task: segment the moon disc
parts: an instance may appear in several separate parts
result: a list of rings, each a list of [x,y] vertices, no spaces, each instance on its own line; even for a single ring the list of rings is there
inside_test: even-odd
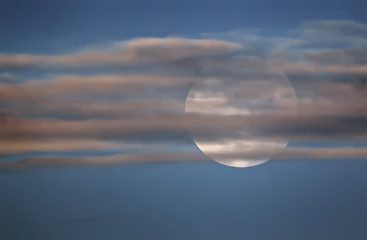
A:
[[[262,164],[284,149],[290,140],[285,133],[290,132],[293,128],[292,124],[283,124],[288,120],[296,119],[297,113],[297,97],[291,84],[284,74],[263,60],[255,57],[234,57],[206,68],[198,79],[192,86],[186,99],[185,112],[192,118],[196,117],[197,127],[191,127],[189,131],[195,143],[202,152],[214,160],[222,164],[234,167],[248,167]]]

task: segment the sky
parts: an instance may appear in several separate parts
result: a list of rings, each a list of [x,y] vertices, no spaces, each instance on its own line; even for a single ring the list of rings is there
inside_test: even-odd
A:
[[[367,19],[364,13],[367,6],[365,1],[234,1],[111,1],[44,1],[2,1],[0,11],[0,157],[0,239],[7,239],[244,239],[313,239],[367,239],[367,175],[367,131],[366,119],[367,73]],[[248,168],[235,168],[237,159],[245,157],[256,162],[273,155],[273,160]]]

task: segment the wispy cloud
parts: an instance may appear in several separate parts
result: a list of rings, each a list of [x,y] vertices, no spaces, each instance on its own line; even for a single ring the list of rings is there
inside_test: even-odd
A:
[[[221,41],[213,39],[196,39],[174,38],[138,38],[129,41],[119,42],[115,43],[111,46],[105,49],[87,50],[70,54],[60,55],[43,55],[21,54],[4,54],[0,55],[0,67],[7,68],[16,67],[26,67],[28,66],[39,67],[65,66],[64,67],[92,66],[108,64],[120,66],[123,65],[150,64],[169,63],[175,61],[180,61],[186,59],[202,57],[210,57],[224,55],[241,49],[241,45],[237,43]]]
[[[247,137],[254,140],[273,139],[288,139],[305,144],[303,148],[289,148],[277,157],[284,159],[367,158],[365,148],[346,147],[322,148],[309,148],[306,144],[312,142],[353,140],[364,146],[367,139],[366,111],[367,81],[367,25],[351,21],[339,20],[305,22],[300,28],[279,36],[263,37],[260,31],[236,31],[225,33],[204,35],[205,39],[173,38],[138,38],[115,43],[105,48],[91,49],[60,55],[0,54],[0,133],[0,152],[6,154],[37,151],[116,150],[134,149],[139,153],[117,155],[105,157],[36,157],[13,163],[1,163],[0,167],[16,167],[79,164],[95,164],[195,160],[208,159],[200,153],[193,151],[194,146],[187,133],[194,132],[206,141],[213,142],[244,137],[239,131],[251,128],[251,133]],[[228,78],[228,87],[234,81],[243,80],[243,66],[251,67],[245,55],[262,56],[271,67],[285,73],[293,85],[298,98],[298,115],[288,114],[286,110],[268,114],[204,114],[211,103],[206,100],[196,104],[200,112],[185,114],[185,96],[193,83],[210,78]],[[282,89],[268,81],[265,88],[256,86],[235,89],[231,101],[251,99],[255,97],[266,99],[270,91],[283,101],[268,100],[268,107],[291,100]],[[13,73],[22,68],[32,69],[41,73],[47,69],[42,78],[22,76],[22,81],[16,81],[21,72]],[[68,74],[59,74],[61,69],[71,69],[78,73]],[[217,106],[226,107],[226,102],[220,103],[220,96],[216,96]],[[58,74],[48,75],[54,68],[58,68]],[[156,148],[151,148],[152,142],[163,144]],[[250,157],[260,157],[261,153],[253,152]],[[164,153],[164,145],[171,144]],[[120,71],[120,67],[126,67],[127,71]],[[217,69],[208,74],[208,69]]]
[[[194,162],[207,161],[211,160],[203,154],[198,152],[176,152],[172,153],[166,152],[159,152],[157,153],[118,154],[109,156],[77,157],[49,156],[33,157],[11,162],[4,162],[0,163],[0,168],[3,169],[12,170],[23,169],[29,167],[50,167],[84,165],[97,165],[120,164],[154,163]],[[367,148],[343,147],[345,148],[287,148],[281,153],[274,157],[277,159],[286,160],[319,160],[342,159],[365,159],[367,156]],[[231,159],[240,157],[255,161],[262,158],[267,155],[267,150],[266,149],[259,151],[253,151],[244,155],[244,152],[217,153],[212,156],[216,157]]]

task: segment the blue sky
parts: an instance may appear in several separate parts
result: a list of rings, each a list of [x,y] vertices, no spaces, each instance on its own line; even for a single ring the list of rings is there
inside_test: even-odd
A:
[[[160,239],[273,239],[322,240],[367,239],[367,203],[366,149],[365,82],[367,59],[367,22],[365,1],[233,1],[94,1],[40,1],[2,1],[0,7],[0,70],[2,110],[18,121],[3,130],[0,171],[0,239]],[[306,114],[329,113],[328,118],[318,117],[302,120],[290,144],[291,150],[278,158],[293,161],[272,161],[255,167],[240,169],[224,166],[203,157],[186,132],[175,128],[180,115],[167,119],[166,113],[181,113],[184,109],[183,102],[198,71],[208,60],[228,62],[241,55],[253,55],[272,61],[284,69],[298,96]],[[132,154],[131,158],[144,163],[134,164],[129,157],[114,158],[114,154]],[[115,79],[135,77],[121,84]]]
[[[161,37],[171,34],[189,35],[207,32],[226,32],[234,29],[251,28],[261,28],[271,31],[297,27],[302,21],[318,19],[350,19],[363,22],[367,21],[363,10],[367,7],[364,1],[294,1],[287,0],[277,1],[214,1],[166,1],[160,0],[152,2],[148,1],[115,1],[111,0],[103,1],[73,1],[69,0],[60,2],[52,1],[10,1],[4,0],[0,11],[1,47],[1,52],[20,52],[39,53],[56,52],[93,44],[100,44],[106,41],[127,39],[133,37]]]

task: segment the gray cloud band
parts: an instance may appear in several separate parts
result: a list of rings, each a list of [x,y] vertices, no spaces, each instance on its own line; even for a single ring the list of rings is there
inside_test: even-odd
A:
[[[88,149],[110,149],[130,147],[137,143],[142,152],[152,141],[192,145],[187,132],[194,131],[206,141],[211,142],[230,138],[275,139],[289,138],[301,142],[352,140],[365,143],[367,136],[366,102],[367,56],[367,26],[355,21],[314,21],[305,23],[298,31],[298,38],[283,37],[281,44],[278,38],[266,38],[257,36],[261,42],[271,42],[273,47],[263,56],[275,67],[285,71],[294,85],[298,97],[299,113],[297,118],[286,113],[278,114],[239,116],[229,116],[197,114],[184,114],[184,97],[191,83],[198,80],[200,70],[220,64],[225,67],[220,71],[213,72],[211,77],[231,76],[230,81],[236,81],[240,75],[233,70],[244,63],[240,57],[249,54],[264,53],[264,49],[249,47],[246,40],[234,42],[217,39],[151,38],[136,39],[117,43],[105,49],[96,49],[61,55],[0,54],[0,67],[5,72],[0,74],[0,124],[0,153],[13,153],[39,150],[46,151]],[[34,79],[15,84],[16,77],[7,72],[14,72],[25,67],[42,71],[60,67],[81,69],[99,66],[106,67],[137,66],[144,70],[147,65],[160,66],[152,73],[103,73],[91,76],[76,75],[63,75],[45,80]],[[297,159],[308,157],[314,159],[340,156],[361,158],[365,157],[363,148],[336,148],[320,150],[309,148],[289,152],[281,158]],[[199,159],[203,158],[193,153],[177,153],[158,156],[152,161],[175,161],[192,158]],[[73,163],[110,162],[98,158],[52,158],[56,162]],[[113,157],[111,162],[149,161],[145,154]],[[241,89],[235,97],[242,99],[262,94],[262,89]],[[45,159],[36,158],[18,163],[23,166],[34,165],[47,165]],[[248,136],[238,132],[248,129]]]
[[[67,157],[49,156],[28,158],[12,162],[4,162],[0,163],[0,169],[7,170],[19,170],[30,167],[54,167],[78,165],[95,165],[118,164],[156,163],[175,162],[192,162],[209,161],[209,159],[203,154],[196,152],[178,152],[172,153],[162,152],[160,153],[154,153],[122,154],[100,157]],[[275,159],[288,160],[318,160],[322,159],[326,160],[335,159],[365,159],[367,156],[367,148],[354,148],[350,147],[348,148],[288,148],[276,156]],[[247,153],[245,157],[249,158],[249,161],[260,159],[267,155],[266,149],[259,152],[255,152]],[[244,152],[236,153],[231,153],[215,154],[214,156],[223,158],[224,157],[230,159],[236,157],[244,157]]]

